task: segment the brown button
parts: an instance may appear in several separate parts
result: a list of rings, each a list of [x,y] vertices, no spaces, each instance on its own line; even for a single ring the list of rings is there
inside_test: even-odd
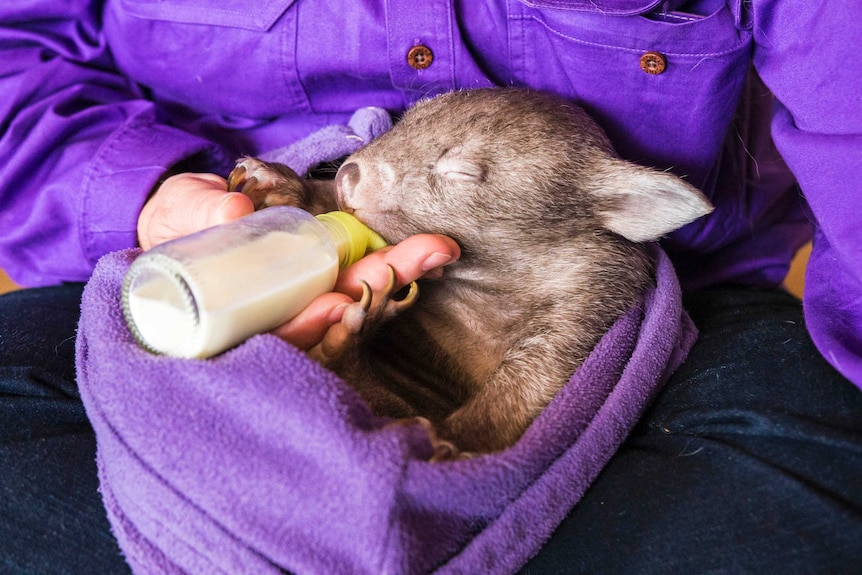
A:
[[[433,52],[427,47],[422,45],[418,45],[413,47],[408,51],[407,60],[410,66],[417,70],[427,69],[433,62]]]
[[[640,59],[640,66],[643,71],[649,74],[656,75],[663,73],[667,66],[667,61],[664,55],[658,52],[651,51],[643,54]]]

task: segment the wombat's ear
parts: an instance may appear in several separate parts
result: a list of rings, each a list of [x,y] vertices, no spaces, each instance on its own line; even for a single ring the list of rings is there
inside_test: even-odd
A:
[[[672,174],[653,170],[619,160],[613,160],[613,164],[602,170],[596,181],[594,192],[603,198],[599,213],[606,228],[634,242],[642,242],[655,240],[712,211],[714,207],[699,190]]]

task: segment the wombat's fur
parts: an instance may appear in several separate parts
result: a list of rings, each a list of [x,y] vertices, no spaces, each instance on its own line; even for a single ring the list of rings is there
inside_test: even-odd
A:
[[[288,202],[318,212],[338,208],[349,211],[393,243],[417,233],[441,233],[456,239],[462,250],[461,260],[446,267],[442,279],[421,281],[421,298],[378,330],[367,324],[359,336],[348,339],[326,363],[361,392],[377,414],[403,418],[422,416],[428,418],[439,456],[498,450],[511,445],[568,380],[611,324],[634,303],[652,280],[652,264],[639,242],[652,241],[712,210],[703,194],[669,173],[653,171],[618,159],[603,131],[578,107],[554,96],[520,89],[484,89],[451,93],[415,105],[392,130],[346,159],[333,182],[300,180],[290,170],[245,158],[231,176],[231,188],[247,191],[260,207]],[[374,295],[379,307],[403,311],[383,293]],[[368,324],[378,324],[393,313],[376,313],[365,319]]]

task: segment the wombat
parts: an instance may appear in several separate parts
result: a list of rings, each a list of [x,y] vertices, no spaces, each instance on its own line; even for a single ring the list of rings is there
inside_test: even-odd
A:
[[[421,280],[421,297],[414,290],[403,300],[393,298],[394,282],[380,293],[368,294],[312,354],[360,391],[376,414],[423,423],[431,433],[437,460],[496,450],[512,445],[573,374],[608,328],[635,303],[652,280],[652,263],[641,243],[653,241],[712,210],[710,203],[698,190],[670,173],[651,170],[619,159],[603,131],[580,107],[550,94],[515,88],[492,88],[448,93],[419,103],[407,111],[393,129],[348,157],[332,181],[301,179],[287,167],[243,157],[229,178],[229,188],[250,194],[258,209],[277,204],[295,204],[315,213],[336,209],[351,212],[393,244],[417,233],[442,233],[458,241],[462,258],[445,268],[442,278]]]

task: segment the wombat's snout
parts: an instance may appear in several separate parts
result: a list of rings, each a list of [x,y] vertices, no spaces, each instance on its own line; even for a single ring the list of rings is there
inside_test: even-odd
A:
[[[341,209],[346,209],[350,207],[349,202],[350,198],[359,182],[361,177],[361,172],[359,166],[353,162],[347,162],[341,166],[336,175],[335,180],[337,203]]]

